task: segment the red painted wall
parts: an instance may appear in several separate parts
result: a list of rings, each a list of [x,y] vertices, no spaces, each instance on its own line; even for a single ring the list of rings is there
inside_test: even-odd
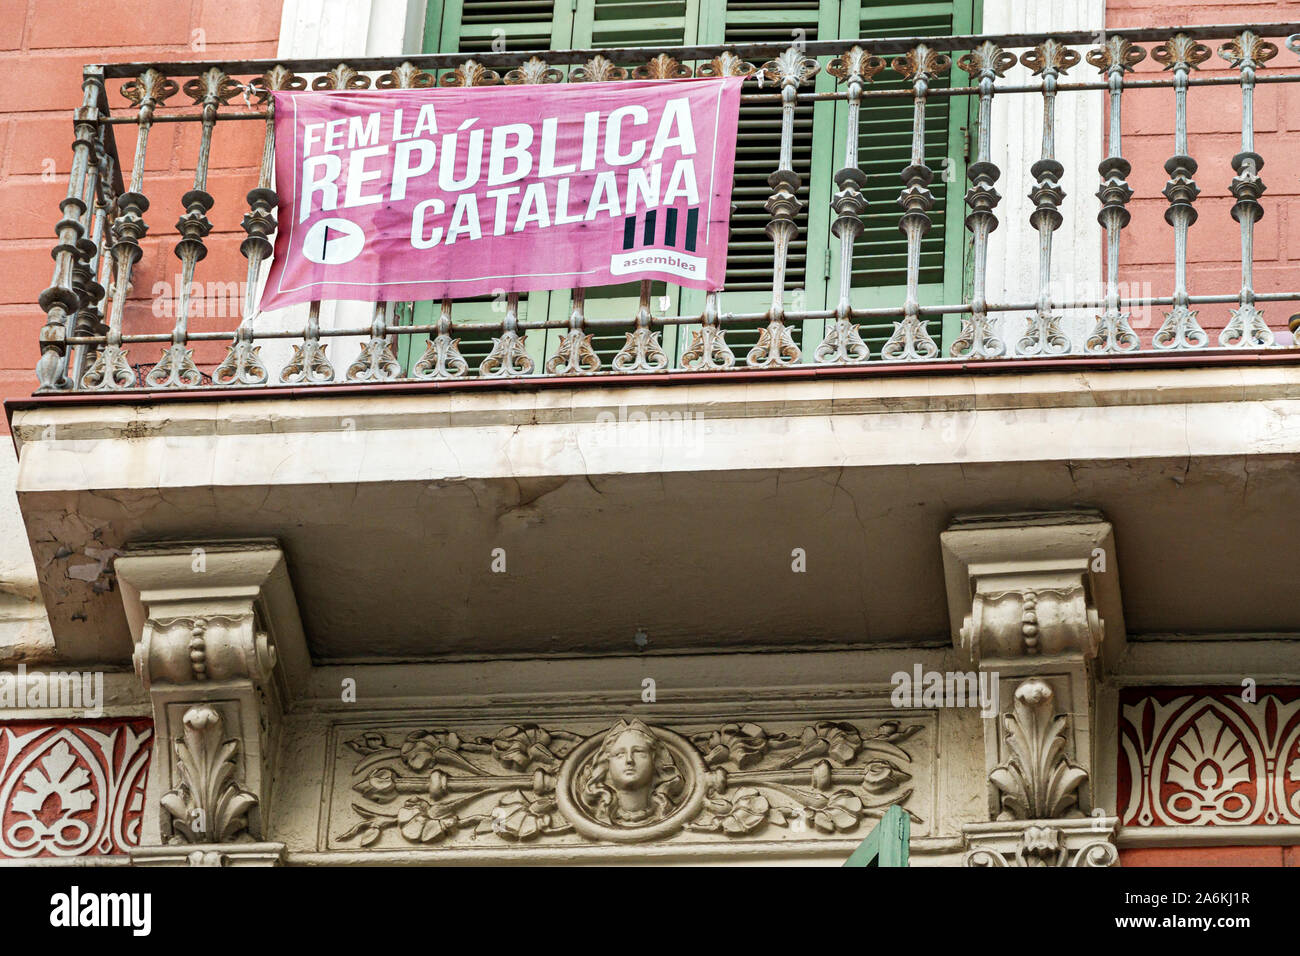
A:
[[[66,194],[73,133],[71,114],[81,101],[81,69],[86,63],[240,59],[275,56],[282,0],[5,0],[0,17],[0,399],[29,395],[35,386],[34,366],[39,356],[37,337],[45,318],[36,301],[52,276],[53,227],[59,217],[58,203]],[[144,258],[137,267],[128,322],[131,331],[170,327],[170,320],[153,318],[151,305],[155,282],[176,280],[175,223],[183,210],[179,197],[191,187],[198,132],[192,124],[155,125],[149,145],[145,191],[151,202]],[[242,279],[239,222],[246,208],[244,194],[252,187],[261,146],[260,122],[217,124],[209,189],[216,198],[208,255],[197,278]],[[134,147],[134,127],[117,127],[119,151],[127,178]],[[129,111],[131,105],[120,95],[121,80],[108,85],[113,114]],[[162,347],[135,347],[131,353],[133,363],[156,363]],[[238,317],[195,322],[194,329],[233,328]],[[189,103],[182,92],[168,103]]]
[[[1219,847],[1153,848],[1138,848],[1120,851],[1120,862],[1122,866],[1135,867],[1300,867],[1300,847],[1262,846],[1223,846]]]
[[[1195,205],[1200,215],[1189,234],[1188,285],[1191,294],[1236,294],[1241,288],[1239,224],[1229,215],[1233,202],[1227,186],[1234,175],[1230,161],[1241,149],[1241,92],[1238,86],[1190,88],[1188,104],[1190,153],[1200,166],[1195,178],[1202,192]],[[1160,193],[1169,178],[1162,165],[1174,152],[1174,99],[1172,89],[1126,91],[1123,106],[1123,155],[1132,163],[1133,219],[1122,238],[1120,279],[1135,292],[1149,282],[1152,296],[1170,295],[1173,288],[1173,230],[1163,218],[1168,202]],[[1265,215],[1255,228],[1255,287],[1258,292],[1284,292],[1300,286],[1300,151],[1294,147],[1300,132],[1300,84],[1259,85],[1255,94],[1256,152],[1265,158],[1261,176],[1267,188],[1262,200]],[[1107,0],[1107,31],[1122,34],[1123,27],[1278,22],[1297,19],[1297,4],[1277,1],[1216,3],[1205,0]],[[1300,308],[1300,301],[1263,304],[1262,311],[1275,335]],[[1279,47],[1279,54],[1265,65],[1264,72],[1300,72],[1300,62],[1279,37],[1267,37]],[[1231,305],[1202,305],[1198,319],[1206,330],[1223,328],[1228,319]],[[1207,76],[1239,76],[1217,52],[1221,41],[1208,42],[1215,54],[1197,72]],[[1145,318],[1135,314],[1132,321],[1146,342],[1163,320],[1166,307],[1152,307]],[[1161,74],[1162,66],[1149,57],[1136,68],[1137,75]]]

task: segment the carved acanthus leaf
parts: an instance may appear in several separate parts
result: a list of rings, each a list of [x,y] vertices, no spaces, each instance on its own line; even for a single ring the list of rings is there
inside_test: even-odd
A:
[[[1032,820],[1082,815],[1078,808],[1078,788],[1088,780],[1088,773],[1065,757],[1067,717],[1055,714],[1053,690],[1044,680],[1033,678],[1020,684],[1015,692],[1013,714],[1003,715],[1005,742],[1010,754],[990,775],[990,780],[1000,793],[1001,819]]]
[[[187,710],[182,718],[183,736],[174,742],[179,784],[161,796],[161,805],[171,818],[171,843],[223,843],[251,840],[248,815],[258,804],[257,796],[241,786],[235,776],[239,740],[224,738],[223,720],[216,709],[207,705],[197,705]]]

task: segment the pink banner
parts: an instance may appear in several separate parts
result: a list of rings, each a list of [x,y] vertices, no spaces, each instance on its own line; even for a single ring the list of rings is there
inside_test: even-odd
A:
[[[279,214],[274,259],[260,305],[265,310],[315,300],[403,301],[617,284],[634,279],[658,279],[690,288],[719,289],[724,277],[741,78],[350,92],[275,92],[276,167]]]

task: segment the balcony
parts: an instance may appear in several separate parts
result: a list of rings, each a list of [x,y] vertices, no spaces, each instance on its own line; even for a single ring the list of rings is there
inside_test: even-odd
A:
[[[950,644],[939,535],[957,513],[1081,509],[1100,510],[1116,527],[1128,631],[1141,634],[1300,632],[1284,555],[1293,543],[1280,516],[1300,494],[1300,356],[1284,315],[1300,297],[1293,275],[1254,284],[1255,227],[1266,207],[1252,116],[1299,78],[1277,38],[1300,53],[1300,23],[1085,35],[898,38],[842,43],[552,51],[336,62],[135,64],[87,68],[46,313],[35,396],[9,405],[20,454],[18,492],[60,655],[69,660],[126,660],[133,638],[113,574],[113,558],[138,545],[275,537],[284,551],[314,664],[735,649]],[[735,196],[742,282],[698,300],[676,289],[556,290],[544,308],[514,293],[486,302],[321,303],[261,316],[255,306],[275,227],[269,90],[416,87],[687,76],[745,75],[741,123],[751,122],[768,189]],[[1160,214],[1173,251],[1171,287],[1131,296],[1123,259],[1132,197],[1121,108],[1135,95],[1159,97],[1169,146]],[[1243,121],[1218,248],[1242,282],[1237,292],[1205,291],[1187,256],[1198,196],[1187,101],[1212,93],[1232,96]],[[797,167],[801,117],[825,103],[842,112],[841,164],[829,177],[827,292],[814,309],[791,256],[806,238],[813,195]],[[910,117],[899,163],[887,185],[863,175],[864,119],[885,102]],[[149,200],[154,138],[168,129],[196,161],[182,198]],[[969,154],[932,155],[928,121],[942,105],[957,132],[957,102],[972,115]],[[883,220],[898,228],[899,282],[863,283]],[[1060,117],[1071,98],[1094,109],[1109,137],[1085,140]],[[932,282],[927,236],[943,219],[949,226],[942,277]],[[989,280],[990,266],[1028,274],[1032,294],[1015,297]],[[183,212],[174,247],[152,225],[165,209]],[[943,175],[959,160],[970,183],[963,199]],[[1097,191],[1062,196],[1061,182],[1073,174]],[[1012,123],[1006,103],[1031,110],[1036,126]],[[1097,295],[1078,273],[1098,261]],[[1004,172],[991,160],[1021,145]],[[117,84],[129,107],[109,109]],[[802,551],[810,573],[791,573]]]
[[[896,38],[787,48],[769,44],[413,57],[398,61],[127,64],[86,68],[67,199],[62,203],[53,284],[45,293],[37,393],[123,393],[541,380],[836,370],[1088,357],[1148,359],[1187,353],[1265,352],[1290,347],[1297,320],[1275,317],[1300,298],[1295,288],[1255,288],[1255,226],[1264,213],[1263,157],[1256,151],[1254,114],[1275,108],[1268,96],[1300,79],[1266,37],[1290,36],[1290,49],[1300,53],[1300,24],[1197,28],[1192,34],[1142,29],[1099,39],[1091,35]],[[313,304],[265,316],[255,309],[274,227],[273,130],[267,108],[271,89],[347,90],[689,77],[746,76],[728,288],[698,295],[643,281],[628,288],[556,290],[543,309],[527,295],[501,293],[489,302]],[[1224,85],[1240,89],[1240,152],[1232,158],[1231,214],[1240,237],[1240,290],[1207,294],[1188,274],[1188,232],[1198,217],[1197,161],[1189,154],[1188,98]],[[1171,116],[1164,211],[1174,244],[1172,287],[1147,291],[1136,275],[1121,275],[1121,255],[1133,197],[1122,133],[1122,104],[1137,91],[1166,95]],[[1057,121],[1058,100],[1105,98],[1107,153],[1098,166],[1096,230],[1062,229],[1065,171],[1093,148]],[[192,188],[181,197],[174,277],[148,259],[168,255],[153,219],[165,206],[150,199],[150,139],[176,123],[194,158]],[[812,111],[827,102],[844,111],[828,210],[809,210],[809,184],[798,165]],[[990,158],[1008,142],[996,107],[1025,97],[1041,104],[1041,150],[1013,158],[1019,181],[1010,181]],[[988,287],[989,258],[1037,245],[1032,298]],[[805,248],[811,212],[829,217],[825,295],[809,295]],[[247,190],[239,272],[228,255],[207,256],[239,211],[220,207]],[[933,116],[965,111],[969,155],[951,156]],[[907,116],[900,148],[872,147],[883,117]],[[1104,243],[1104,286],[1091,290],[1078,273]],[[242,182],[221,147],[261,157]],[[999,215],[1000,191],[1031,199],[1025,215]],[[927,236],[964,215],[969,250],[950,227],[944,249]],[[1232,308],[1221,328],[1205,330],[1197,312],[1218,305]],[[129,110],[112,112],[108,87],[119,82]],[[134,158],[124,163],[117,140],[133,126]],[[969,181],[964,211],[952,173],[960,165]],[[143,269],[155,280],[148,300],[135,288]],[[893,277],[873,258],[896,257]],[[208,187],[220,169],[220,203]],[[1227,69],[1202,76],[1217,56]],[[1144,60],[1165,69],[1135,73]],[[898,239],[881,244],[895,222]]]

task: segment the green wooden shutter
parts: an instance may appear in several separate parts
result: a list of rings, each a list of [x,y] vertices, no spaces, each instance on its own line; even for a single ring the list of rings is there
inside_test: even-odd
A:
[[[483,53],[491,50],[495,38],[504,41],[507,50],[541,50],[565,48],[569,46],[572,26],[572,0],[431,0],[426,18],[424,52],[446,52]]]
[[[886,810],[881,819],[843,865],[845,867],[907,867],[909,863],[910,837],[910,817],[899,805],[893,805]]]
[[[697,31],[701,5],[709,0],[573,0],[571,49],[684,46],[700,42]],[[587,290],[584,313],[588,318],[618,318],[626,320],[626,327],[592,329],[592,346],[600,358],[602,370],[608,370],[631,330],[639,304],[639,281]],[[656,281],[652,286],[652,314],[671,314],[685,307],[680,287]],[[572,297],[567,291],[558,291],[551,294],[550,316],[553,321],[567,321],[572,308]],[[678,328],[669,326],[661,331],[660,342],[671,360],[675,360],[678,349]],[[554,354],[564,330],[550,330],[545,351],[548,357]]]
[[[778,166],[782,109],[779,104],[751,103],[741,105],[727,274],[720,304],[725,312],[765,312],[770,306],[773,262],[772,243],[764,230],[771,216],[764,207],[772,190],[766,179]],[[804,204],[797,219],[799,230],[790,248],[785,286],[787,308],[818,309],[825,308],[829,189],[832,173],[829,135],[835,122],[833,103],[798,104],[795,114],[792,166],[802,179],[798,195]],[[700,44],[812,41],[837,36],[839,20],[838,3],[813,0],[730,0],[706,4],[701,14]],[[740,363],[758,338],[759,323],[751,328],[728,326],[727,340]],[[822,323],[805,323],[803,339],[819,334]],[[832,78],[818,75],[817,90],[832,90]],[[690,298],[698,311],[702,310],[703,294]],[[791,330],[799,343],[801,329]],[[769,82],[764,89],[776,90]]]
[[[858,38],[973,33],[979,0],[943,0],[901,4],[878,0],[446,0],[431,0],[424,48],[430,52],[480,52],[490,49],[497,29],[510,50],[711,44]],[[853,303],[860,308],[901,303],[905,284],[906,242],[898,227],[900,172],[909,160],[912,112],[911,99],[867,101],[862,109],[859,142],[860,162],[868,177],[865,230],[854,247]],[[801,176],[799,233],[791,248],[786,281],[786,307],[815,310],[833,307],[838,289],[838,243],[830,233],[832,177],[843,161],[847,105],[830,101],[796,107],[793,166]],[[776,168],[780,130],[780,106],[744,103],[741,110],[731,237],[722,309],[734,312],[765,312],[770,302],[772,258],[765,203],[771,191],[766,178]],[[921,302],[961,301],[964,254],[964,132],[970,125],[967,99],[931,98],[927,105],[926,160],[935,171],[933,225],[922,246]],[[588,290],[586,313],[591,318],[627,318],[629,329],[637,306],[637,283]],[[568,291],[521,295],[520,318],[541,315],[563,322],[572,307]],[[668,296],[668,313],[694,314],[703,310],[703,293],[656,282],[651,297],[657,314],[661,296]],[[453,321],[499,320],[502,302],[498,299],[456,302]],[[605,369],[625,340],[623,330],[593,332],[593,341]],[[548,335],[530,334],[529,349],[539,366],[552,353],[562,332],[552,329]],[[461,348],[473,369],[490,348],[490,335],[462,335]],[[823,332],[824,322],[810,321],[795,331],[807,362]],[[740,361],[757,339],[757,329],[728,328],[728,340]],[[891,321],[863,326],[875,354],[893,328]],[[688,331],[669,327],[661,336],[666,351],[673,356],[689,338]],[[436,320],[437,303],[415,303],[415,320],[422,323]],[[890,69],[878,76],[872,86],[903,88],[906,82]],[[814,83],[817,91],[834,90],[834,79],[823,70]],[[955,336],[956,316],[944,321],[944,339]],[[408,367],[424,350],[410,342]],[[951,83],[951,72],[931,85],[940,88]],[[940,322],[934,321],[930,333],[940,338]]]
[[[628,47],[638,46],[653,47],[694,45],[701,0],[576,0],[571,47],[578,49]]]
[[[900,172],[910,161],[913,109],[911,97],[865,100],[860,114],[859,163],[867,177],[865,227],[854,248],[852,304],[863,309],[902,303],[906,285],[906,240],[899,228]],[[932,226],[921,245],[920,299],[923,304],[961,301],[964,248],[965,129],[969,128],[969,98],[932,97],[926,102],[926,163],[934,170]],[[974,31],[972,0],[939,0],[935,2],[899,4],[881,0],[844,0],[841,27],[844,38],[960,35]],[[863,336],[876,355],[893,330],[892,320],[862,324]],[[868,89],[907,89],[909,83],[890,66],[873,80]],[[843,164],[847,104],[837,104],[835,163]],[[838,248],[833,253],[829,297],[834,301],[839,280]],[[951,86],[954,65],[946,75],[931,82],[931,89]],[[937,317],[928,324],[931,335],[939,342],[943,325]]]

